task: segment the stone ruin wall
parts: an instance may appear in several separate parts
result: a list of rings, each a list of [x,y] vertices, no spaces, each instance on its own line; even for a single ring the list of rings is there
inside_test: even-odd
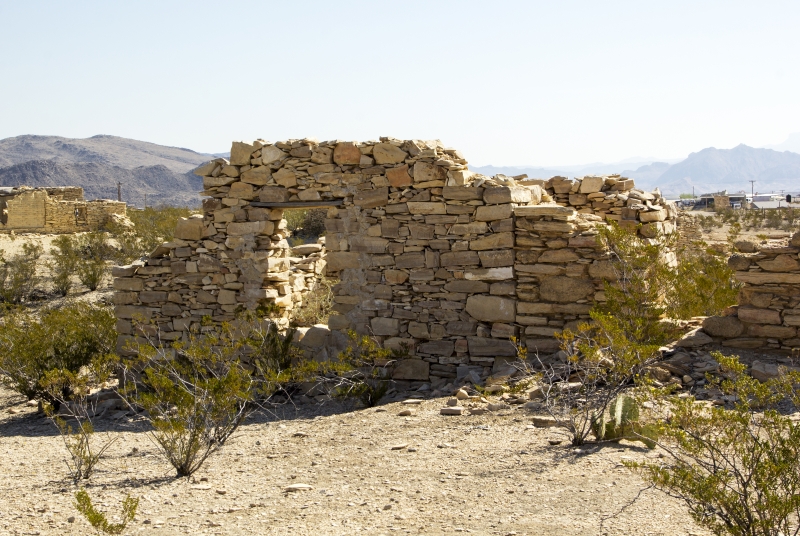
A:
[[[633,181],[616,176],[577,179],[519,180],[502,176],[490,178],[471,173],[462,154],[437,142],[383,138],[378,142],[317,142],[308,138],[270,144],[261,140],[251,143],[233,142],[230,161],[219,158],[196,171],[204,177],[203,214],[179,222],[175,240],[157,249],[146,261],[113,269],[120,351],[136,335],[132,318],[146,318],[165,340],[183,339],[206,315],[217,321],[232,320],[239,309],[254,309],[264,299],[278,304],[286,319],[323,271],[337,279],[334,310],[328,325],[306,329],[300,343],[319,359],[331,357],[347,345],[346,330],[375,335],[387,348],[409,343],[412,356],[395,367],[395,380],[442,383],[467,376],[484,378],[517,354],[511,336],[533,351],[549,352],[558,348],[553,333],[587,318],[593,301],[603,299],[603,281],[614,277],[604,251],[596,244],[597,224],[611,220],[640,229],[645,237],[675,230],[676,207],[658,194],[635,190]],[[327,208],[325,252],[289,248],[282,210],[294,204]]]
[[[785,245],[768,244],[763,246],[753,244],[752,251],[732,255],[727,262],[735,271],[735,278],[743,284],[739,294],[739,305],[729,308],[727,316],[709,317],[703,323],[703,330],[715,342],[720,342],[724,347],[747,349],[764,349],[790,354],[800,352],[800,337],[798,333],[800,326],[800,233],[796,233]]]
[[[22,187],[13,190],[11,194],[0,198],[4,217],[0,221],[0,231],[26,231],[46,233],[66,233],[86,231],[96,229],[104,225],[115,215],[124,217],[126,213],[126,203],[108,200],[85,201],[82,187],[38,188],[34,189]]]

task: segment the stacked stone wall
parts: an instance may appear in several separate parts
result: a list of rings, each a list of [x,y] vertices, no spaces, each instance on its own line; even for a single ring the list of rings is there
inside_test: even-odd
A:
[[[84,201],[82,187],[60,187],[58,188],[40,188],[34,189],[22,188],[5,198],[4,217],[5,222],[0,224],[0,231],[30,231],[46,233],[66,233],[86,231],[99,228],[108,223],[115,215],[123,217],[126,215],[126,203],[107,200]]]
[[[735,254],[730,257],[728,263],[735,271],[735,278],[743,284],[739,294],[739,305],[731,308],[727,316],[709,317],[703,322],[703,331],[725,347],[751,349],[763,348],[786,353],[797,352],[800,347],[798,332],[800,325],[800,233],[796,233],[785,245],[773,245],[755,246],[755,252]]]
[[[536,350],[549,352],[557,347],[552,333],[587,317],[593,300],[602,299],[603,280],[613,276],[605,255],[596,242],[597,225],[610,220],[632,227],[642,224],[640,233],[649,238],[675,229],[676,208],[657,192],[649,193],[634,189],[633,181],[617,176],[538,180],[500,176],[490,178],[470,172],[461,152],[444,147],[439,141],[382,139],[370,142],[318,142],[308,139],[279,142],[233,142],[230,161],[218,159],[197,170],[204,177],[203,214],[179,222],[175,241],[165,244],[143,263],[114,269],[121,348],[134,334],[130,319],[136,316],[152,320],[169,339],[182,338],[207,315],[216,321],[232,320],[239,309],[254,309],[263,299],[278,304],[287,320],[324,265],[327,275],[338,278],[330,324],[309,329],[302,344],[324,349],[318,355],[332,355],[347,344],[346,330],[373,335],[387,347],[409,346],[412,356],[395,367],[395,380],[442,382],[469,375],[484,377],[517,354],[512,337]],[[282,209],[297,205],[311,207],[327,206],[325,257],[319,251],[293,264]]]

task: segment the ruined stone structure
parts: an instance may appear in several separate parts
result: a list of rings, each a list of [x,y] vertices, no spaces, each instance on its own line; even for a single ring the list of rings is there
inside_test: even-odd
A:
[[[0,188],[0,231],[55,233],[65,233],[85,231],[99,228],[108,222],[114,215],[122,217],[126,216],[126,203],[108,200],[98,200],[88,201],[84,199],[83,189],[78,187],[38,188],[18,187],[20,188]]]
[[[787,244],[781,246],[752,244],[751,252],[732,255],[727,263],[736,271],[736,279],[743,284],[739,297],[739,306],[730,308],[728,316],[710,317],[703,322],[703,331],[725,347],[750,349],[763,348],[791,353],[800,347],[800,337],[797,332],[800,327],[800,233],[796,233]]]
[[[204,177],[203,214],[179,223],[175,241],[161,246],[145,262],[114,269],[120,348],[135,334],[130,320],[138,314],[154,323],[166,340],[181,339],[207,315],[216,321],[232,320],[239,309],[252,309],[265,299],[279,305],[287,318],[321,271],[340,280],[335,286],[335,311],[328,325],[311,328],[301,344],[318,348],[313,355],[321,359],[345,347],[347,330],[373,334],[388,348],[409,343],[412,355],[395,369],[395,380],[434,381],[470,375],[484,376],[517,354],[511,336],[532,350],[553,351],[558,345],[552,334],[587,317],[593,301],[603,299],[603,280],[615,277],[597,240],[596,225],[610,220],[636,227],[647,237],[673,230],[677,210],[657,192],[649,193],[634,189],[633,181],[617,176],[531,180],[501,176],[490,178],[471,173],[462,154],[435,141],[383,139],[364,143],[290,140],[273,144],[262,141],[233,143],[230,162],[219,158],[196,171]],[[289,249],[282,210],[297,207],[327,207],[326,257],[320,251]]]

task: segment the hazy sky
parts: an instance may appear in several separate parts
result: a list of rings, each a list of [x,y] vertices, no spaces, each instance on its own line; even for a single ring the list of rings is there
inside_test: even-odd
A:
[[[311,1],[70,1],[0,0],[0,139],[27,133],[82,137],[103,133],[212,152],[229,150],[231,139],[282,139],[313,136],[319,139],[434,138],[461,149],[474,165],[548,165],[614,161],[633,156],[681,157],[708,146],[727,148],[743,143],[756,146],[779,142],[800,129],[800,11],[799,1],[574,1]]]

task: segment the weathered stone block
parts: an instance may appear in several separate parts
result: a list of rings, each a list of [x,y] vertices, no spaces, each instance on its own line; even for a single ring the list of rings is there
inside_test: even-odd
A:
[[[509,340],[504,340],[482,337],[471,337],[467,337],[470,356],[473,357],[513,357],[517,355],[517,350],[513,343]]]
[[[399,362],[395,368],[392,376],[394,380],[423,381],[429,380],[430,376],[430,364],[427,362],[420,359],[404,359]]]
[[[782,322],[781,316],[779,311],[771,309],[764,309],[746,306],[744,307],[739,307],[737,314],[739,319],[743,322],[758,324],[763,324],[780,325]]]
[[[395,336],[399,334],[399,320],[394,318],[375,317],[371,319],[370,324],[373,334],[377,336]]]
[[[578,300],[585,299],[595,293],[595,285],[589,281],[574,278],[559,276],[545,277],[540,286],[540,295],[543,300],[562,303],[574,302]]]
[[[506,232],[504,233],[498,233],[475,239],[470,242],[470,249],[476,251],[496,249],[513,248],[514,246],[514,233],[510,232]]]
[[[734,317],[711,316],[704,320],[702,326],[704,331],[713,337],[733,338],[738,337],[744,332],[744,326],[738,318]]]
[[[142,291],[144,287],[143,283],[144,281],[143,279],[135,278],[115,278],[113,281],[113,287],[115,290],[128,291]]]
[[[353,202],[356,206],[363,208],[374,208],[380,206],[388,205],[388,187],[371,190],[362,190],[354,195]]]
[[[486,204],[491,205],[495,204],[516,203],[525,204],[531,202],[532,197],[530,189],[523,187],[492,187],[485,190],[483,194],[483,199]]]
[[[174,237],[179,239],[196,241],[202,239],[205,229],[203,220],[200,218],[182,218],[177,221]]]
[[[467,298],[465,311],[472,317],[482,321],[491,322],[513,322],[516,315],[516,304],[515,300],[494,296],[478,295],[474,295]]]

